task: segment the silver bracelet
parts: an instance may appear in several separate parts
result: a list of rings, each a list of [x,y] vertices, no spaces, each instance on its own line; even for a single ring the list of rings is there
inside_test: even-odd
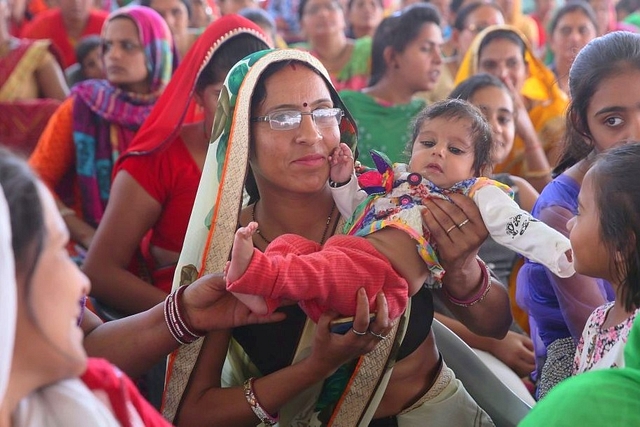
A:
[[[253,383],[256,377],[251,377],[244,382],[244,394],[246,399],[254,413],[260,420],[266,426],[272,426],[279,422],[279,418],[276,414],[276,417],[271,416],[262,406],[257,399],[254,392]]]

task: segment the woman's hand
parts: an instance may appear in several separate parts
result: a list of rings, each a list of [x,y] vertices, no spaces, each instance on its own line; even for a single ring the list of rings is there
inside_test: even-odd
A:
[[[254,313],[230,293],[226,291],[226,283],[221,273],[205,275],[188,286],[183,295],[181,305],[184,309],[188,324],[198,331],[207,331],[227,329],[250,324],[278,322],[284,320],[285,313],[274,313],[270,315],[261,316]]]
[[[422,215],[424,224],[429,231],[438,248],[439,260],[447,272],[447,276],[462,270],[477,271],[476,277],[480,277],[478,268],[475,259],[480,245],[486,240],[488,233],[481,216],[478,208],[470,198],[459,194],[450,194],[453,203],[442,199],[430,199],[423,201],[426,208]]]
[[[364,288],[359,288],[357,296],[357,305],[352,328],[348,330],[343,334],[330,333],[330,322],[339,316],[335,313],[324,313],[320,318],[317,325],[313,348],[310,358],[315,360],[318,369],[322,370],[324,377],[328,376],[345,363],[369,352],[381,341],[382,337],[386,337],[392,329],[392,324],[389,319],[387,301],[383,293],[379,293],[376,298],[377,312],[374,320],[370,320],[368,298]]]
[[[470,306],[460,306],[451,302],[448,296],[464,301],[476,295],[483,289],[484,281],[482,270],[476,258],[479,247],[486,240],[488,233],[477,206],[469,197],[458,194],[449,195],[453,203],[439,199],[425,200],[427,209],[423,214],[423,220],[438,248],[439,260],[446,272],[443,281],[443,288],[446,288],[447,295],[443,295],[443,299],[458,319],[473,332],[479,335],[502,339],[507,332],[512,320],[507,292],[503,287],[497,284],[486,290],[480,303]]]
[[[496,340],[488,351],[512,369],[520,378],[527,377],[535,368],[535,355],[533,349],[533,344],[530,338],[524,335],[511,331],[509,331],[503,340]]]

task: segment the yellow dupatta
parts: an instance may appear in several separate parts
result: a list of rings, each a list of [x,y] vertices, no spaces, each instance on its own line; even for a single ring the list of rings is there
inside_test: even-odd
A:
[[[526,80],[520,94],[531,101],[533,105],[528,111],[529,116],[547,155],[559,144],[565,129],[565,114],[569,101],[568,97],[559,87],[554,75],[535,55],[525,36],[515,27],[507,25],[496,25],[487,28],[477,35],[462,61],[455,79],[455,85],[478,73],[479,48],[482,42],[487,35],[497,30],[508,30],[518,35],[525,42],[525,57],[529,70],[529,76]],[[513,147],[507,158],[493,169],[495,174],[504,172],[526,177],[529,171],[524,160],[524,141],[517,135]]]
[[[36,40],[34,41],[20,41],[28,45],[21,55],[9,77],[3,82],[0,81],[0,102],[12,102],[17,100],[38,98],[38,84],[35,78],[35,72],[49,53],[50,42],[47,40]]]
[[[521,32],[526,38],[531,46],[538,46],[539,42],[539,31],[536,22],[530,17],[522,12],[522,0],[510,0],[513,2],[512,11],[510,16],[505,16],[506,22]]]

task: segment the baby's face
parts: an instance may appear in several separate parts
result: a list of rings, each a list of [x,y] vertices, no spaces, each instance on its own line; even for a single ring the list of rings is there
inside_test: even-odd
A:
[[[420,129],[418,136],[414,142],[409,165],[410,171],[419,173],[439,187],[444,188],[449,188],[458,182],[473,177],[474,149],[470,134],[470,121],[466,119],[454,119],[438,117],[434,119],[424,121]]]

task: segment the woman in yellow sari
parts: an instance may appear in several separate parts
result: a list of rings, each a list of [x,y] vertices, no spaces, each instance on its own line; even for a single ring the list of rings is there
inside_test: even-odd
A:
[[[513,26],[497,25],[488,28],[478,34],[462,61],[456,77],[456,85],[474,74],[484,72],[494,75],[502,80],[511,90],[515,98],[518,112],[516,127],[516,139],[512,150],[508,157],[493,169],[495,173],[505,172],[524,177],[539,191],[551,180],[551,166],[555,165],[561,139],[564,132],[564,113],[569,101],[567,95],[561,91],[552,72],[534,55],[530,45],[523,34]]]

